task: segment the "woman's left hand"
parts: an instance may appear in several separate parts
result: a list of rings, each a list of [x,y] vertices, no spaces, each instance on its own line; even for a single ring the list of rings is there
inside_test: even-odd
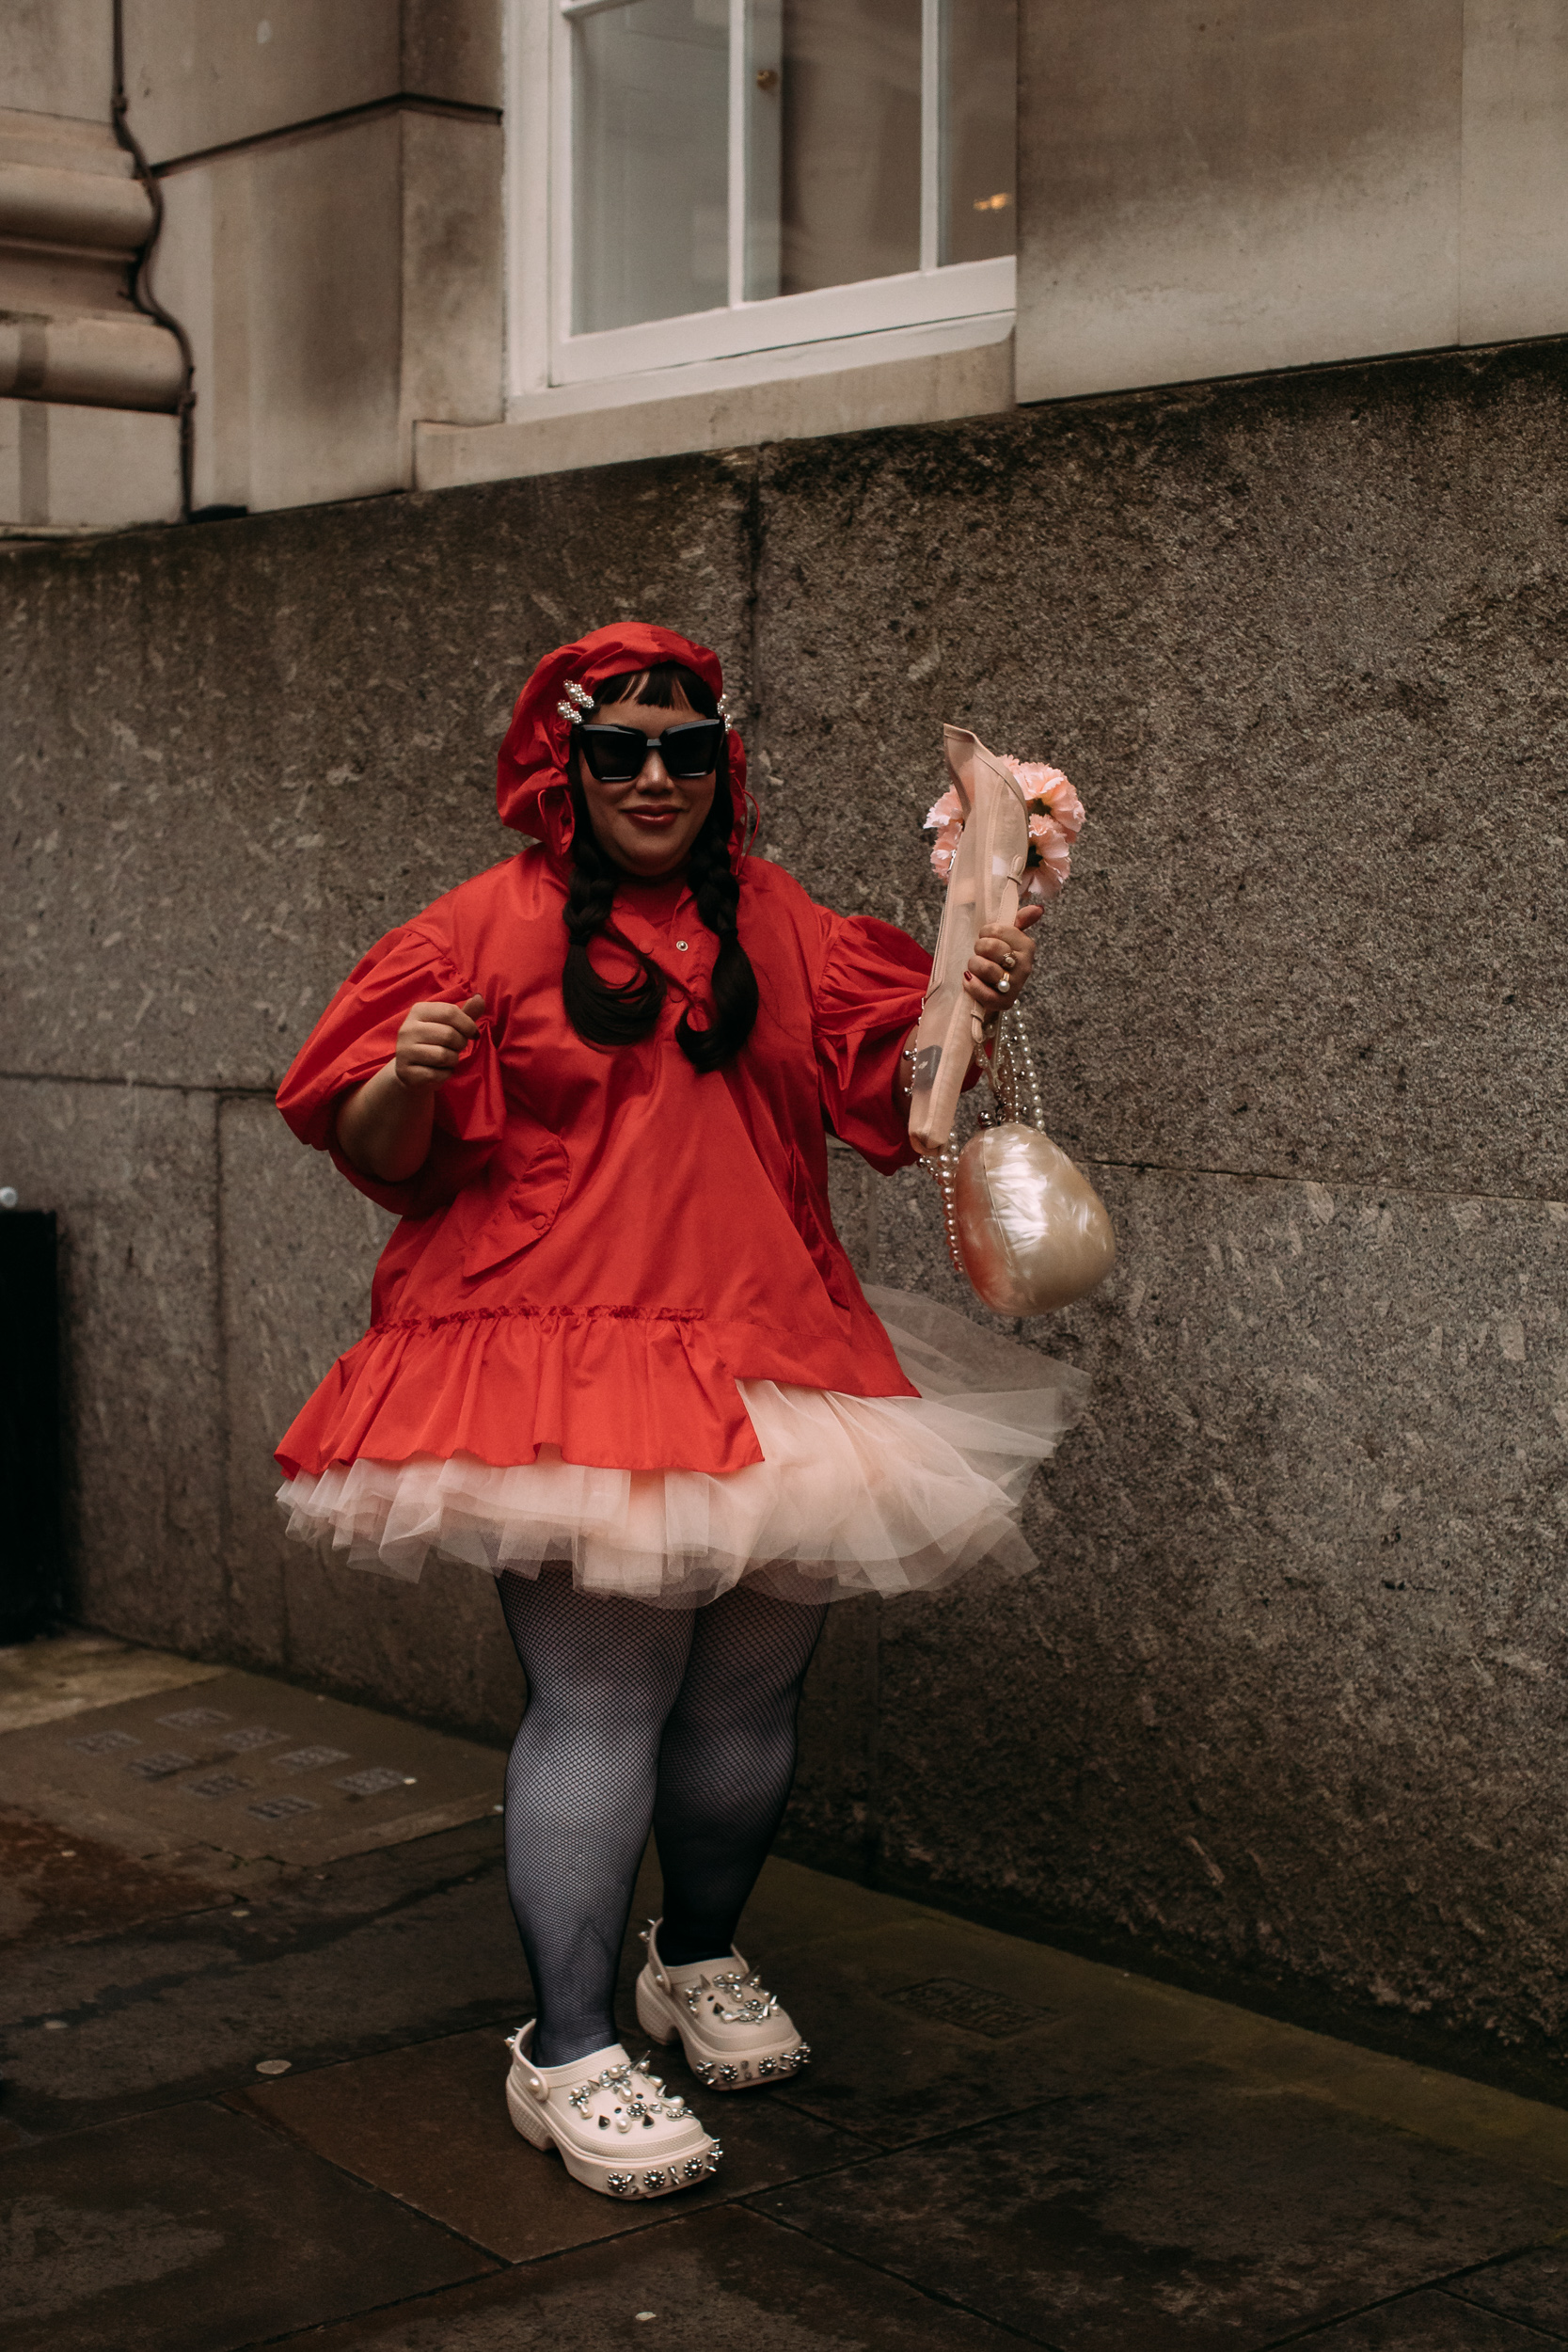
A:
[[[968,996],[988,1017],[1003,1010],[1017,1000],[1028,981],[1035,956],[1030,931],[1043,917],[1044,909],[1038,903],[1028,903],[1021,907],[1013,926],[990,928],[980,933],[965,971],[963,985]]]

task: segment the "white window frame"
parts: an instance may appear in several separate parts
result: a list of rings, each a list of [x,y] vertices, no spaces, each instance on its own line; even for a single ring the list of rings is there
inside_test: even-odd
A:
[[[724,308],[589,334],[570,333],[572,276],[570,39],[573,19],[637,0],[507,0],[508,408],[524,414],[540,393],[637,377],[651,380],[682,369],[777,352],[781,361],[817,343],[855,337],[863,349],[885,334],[890,351],[910,346],[911,331],[1011,313],[1015,305],[1015,258],[939,264],[941,0],[922,0],[923,37],[921,264],[917,270],[810,293],[749,300],[744,295],[746,259],[745,154],[737,125],[746,120],[752,67],[746,40],[747,0],[730,0],[729,304]]]

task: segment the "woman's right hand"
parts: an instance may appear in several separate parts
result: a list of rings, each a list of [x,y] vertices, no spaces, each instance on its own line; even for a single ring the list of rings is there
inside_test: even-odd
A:
[[[422,1001],[412,1008],[398,1031],[394,1057],[341,1102],[336,1118],[336,1140],[341,1152],[362,1172],[388,1184],[406,1182],[419,1172],[430,1153],[437,1089],[452,1074],[465,1049],[478,1035],[476,1016],[483,1013],[483,998],[476,993],[464,1005]]]
[[[453,1073],[465,1047],[478,1036],[477,1018],[484,1010],[483,997],[477,993],[463,1005],[435,1002],[417,1003],[407,1014],[397,1035],[393,1067],[399,1083],[410,1091],[437,1087]]]

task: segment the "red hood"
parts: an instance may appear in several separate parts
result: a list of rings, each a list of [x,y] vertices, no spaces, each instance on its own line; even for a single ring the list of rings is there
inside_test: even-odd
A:
[[[541,840],[554,864],[566,864],[574,827],[574,812],[566,765],[571,723],[559,707],[570,681],[592,691],[605,679],[668,661],[688,665],[719,695],[722,691],[722,669],[713,651],[659,627],[628,621],[601,628],[551,652],[538,664],[522,691],[498,758],[498,806],[502,824]],[[737,871],[746,848],[748,806],[745,751],[738,734],[732,729],[727,741],[730,789],[734,815],[731,835],[731,862]]]

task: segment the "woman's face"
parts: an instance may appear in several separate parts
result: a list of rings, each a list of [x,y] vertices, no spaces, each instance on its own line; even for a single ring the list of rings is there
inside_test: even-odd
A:
[[[668,774],[657,749],[652,749],[631,782],[602,784],[594,778],[580,755],[574,763],[595,837],[611,861],[631,874],[650,879],[671,874],[684,864],[712,805],[716,786],[716,771],[695,781],[674,781]],[[594,723],[638,728],[647,736],[661,736],[663,729],[702,717],[677,691],[678,699],[671,709],[626,700],[594,711]]]

